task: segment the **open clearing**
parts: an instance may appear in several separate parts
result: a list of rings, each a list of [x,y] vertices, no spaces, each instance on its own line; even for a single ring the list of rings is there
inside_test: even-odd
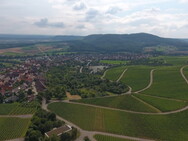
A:
[[[100,135],[95,135],[94,138],[98,141],[134,141],[132,140],[124,139],[110,136]]]
[[[117,67],[110,69],[106,72],[105,78],[113,81],[119,80],[118,79],[126,68],[126,66],[120,66],[122,67]]]
[[[81,105],[65,103],[59,103],[53,103],[48,106],[49,109],[57,114],[62,117],[74,123],[83,129],[92,131],[100,131],[130,136],[137,137],[152,139],[163,140],[177,141],[178,140],[188,140],[188,120],[186,120],[188,116],[188,111],[184,111],[179,113],[167,115],[146,115],[136,114],[118,111],[110,110],[99,108]],[[100,122],[95,120],[100,118]]]
[[[157,68],[154,73],[154,79],[153,83],[150,88],[142,92],[144,94],[153,95],[170,98],[180,99],[184,100],[188,100],[188,86],[184,79],[183,78],[180,72],[180,67],[174,66],[172,67],[165,67]]]
[[[152,69],[152,67],[142,66],[135,66],[131,67],[128,67],[128,69],[122,78],[121,81],[122,82],[130,86],[133,90],[133,91],[137,91],[142,89],[146,87],[149,84],[150,80],[150,73]]]
[[[3,118],[5,117],[0,117],[0,140],[7,140],[17,138],[24,137],[28,128],[30,121],[30,119],[26,119],[16,118],[9,117]]]
[[[80,100],[76,101],[73,102],[77,102],[89,104],[98,105],[108,107],[120,109],[131,110],[131,111],[146,112],[157,112],[148,106],[137,100],[130,95],[121,95],[123,96],[118,96],[102,98],[85,99]]]

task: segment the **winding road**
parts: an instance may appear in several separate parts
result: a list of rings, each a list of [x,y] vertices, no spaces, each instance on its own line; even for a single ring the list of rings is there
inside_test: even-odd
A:
[[[134,92],[135,93],[139,93],[146,90],[146,89],[150,88],[153,83],[153,73],[155,70],[154,68],[152,71],[151,69],[150,76],[150,81],[147,87],[144,88],[138,91]]]
[[[105,74],[110,70],[106,70],[103,75],[102,77],[101,75],[101,79],[105,79],[103,78],[107,75]]]
[[[138,141],[152,141],[152,140],[140,138],[127,136],[114,134],[110,133],[101,132],[93,131],[87,131],[82,129],[73,123],[59,116],[56,117],[59,119],[64,121],[71,126],[73,126],[77,128],[80,132],[80,137],[75,140],[78,141],[83,141],[83,139],[86,135],[87,136],[92,140],[90,141],[96,141],[93,136],[96,134],[100,134],[101,135],[117,137],[125,139],[133,140]],[[137,114],[152,115],[166,115],[173,114],[185,111],[186,110],[188,110],[188,104],[187,106],[180,109],[168,112],[164,112],[158,111],[158,113],[157,113],[139,112],[126,110],[114,108],[107,107],[94,105],[89,104],[85,104],[81,103],[71,102],[67,100],[63,101],[63,102],[72,104],[88,106],[93,107],[106,109],[111,110],[126,112],[131,113]],[[150,81],[149,85],[145,88],[134,93],[138,93],[143,91],[147,89],[152,85],[153,81],[153,76],[154,68],[150,73]],[[180,70],[180,72],[182,76],[188,85],[188,80],[184,74],[183,73],[183,69],[187,66],[183,66]],[[50,111],[47,108],[46,100],[43,98],[42,104],[42,108],[47,111]],[[126,68],[123,73],[121,75],[117,81],[117,82],[120,81],[124,74],[127,70]],[[51,103],[56,102],[58,101],[54,101]],[[129,88],[132,90],[130,87]],[[167,99],[169,98],[164,98]],[[173,100],[172,98],[171,100]],[[158,110],[157,108],[156,110]]]

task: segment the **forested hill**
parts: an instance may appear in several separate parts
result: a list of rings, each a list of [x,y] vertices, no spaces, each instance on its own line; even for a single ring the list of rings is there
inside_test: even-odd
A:
[[[183,40],[177,39],[163,38],[150,34],[142,33],[139,33],[135,34],[102,34],[90,35],[85,37],[81,40],[73,41],[69,42],[70,44],[70,51],[76,51],[81,52],[86,51],[105,52],[127,52],[125,51],[132,52],[139,52],[143,51],[144,48],[149,47],[161,47],[159,46],[166,47],[174,47],[178,49],[179,50],[188,50],[188,42],[186,42]]]

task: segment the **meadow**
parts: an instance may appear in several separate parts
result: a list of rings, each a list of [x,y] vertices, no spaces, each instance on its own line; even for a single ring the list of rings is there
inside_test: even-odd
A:
[[[0,117],[0,140],[7,140],[17,138],[24,137],[28,128],[30,121],[30,119],[25,119],[8,117],[4,118],[6,117]]]
[[[155,59],[164,59],[166,63],[174,65],[183,65],[187,64],[188,60],[188,56],[175,56],[177,57],[171,56],[160,56],[158,57],[152,57]]]
[[[147,87],[148,83],[149,85],[150,79],[150,72],[152,69],[152,67],[142,66],[130,66],[132,67],[128,67],[128,69],[122,78],[121,81],[122,82],[128,85],[132,88],[133,91],[137,91],[142,89],[146,87]]]
[[[188,116],[188,110],[183,112],[174,114],[166,115],[147,115],[135,114],[124,112],[93,107],[74,104],[64,103],[53,103],[48,106],[49,110],[54,112],[60,116],[74,123],[83,129],[92,131],[98,131],[107,132],[124,135],[151,139],[160,140],[176,141],[179,140],[188,140],[188,120],[186,120]]]
[[[187,105],[188,105],[188,102],[180,101],[171,100],[162,98],[154,97],[147,95],[137,94],[133,95],[140,99],[146,102],[155,107],[161,111],[164,112],[171,111],[183,108],[184,107]]]
[[[100,135],[98,134],[93,137],[98,141],[133,141],[131,140],[120,138],[110,136]]]
[[[106,73],[106,74],[105,78],[113,81],[119,80],[118,79],[126,68],[126,66],[120,66],[122,67],[117,67],[109,69]]]
[[[123,65],[127,63],[127,61],[115,60],[100,60],[99,64],[100,63],[107,64],[117,65],[121,65],[122,64]]]
[[[102,98],[83,99],[74,101],[75,102],[83,103],[88,104],[103,106],[108,107],[120,109],[135,111],[142,112],[156,112],[155,110],[151,108],[147,105],[144,104],[136,99],[130,95],[125,95],[121,96],[118,96]]]
[[[157,69],[154,73],[154,79],[153,83],[150,88],[142,92],[144,94],[153,95],[170,98],[180,99],[184,100],[188,100],[188,86],[184,79],[183,78],[180,73],[180,67],[174,66],[170,66],[172,67],[165,67],[157,68]]]

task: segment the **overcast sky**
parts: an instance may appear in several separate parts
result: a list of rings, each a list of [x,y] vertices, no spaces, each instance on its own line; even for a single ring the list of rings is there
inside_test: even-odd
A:
[[[188,38],[188,0],[0,0],[0,34],[33,34],[56,35],[83,35],[104,33],[109,33],[124,34],[142,32],[150,33],[161,36],[165,37]]]

